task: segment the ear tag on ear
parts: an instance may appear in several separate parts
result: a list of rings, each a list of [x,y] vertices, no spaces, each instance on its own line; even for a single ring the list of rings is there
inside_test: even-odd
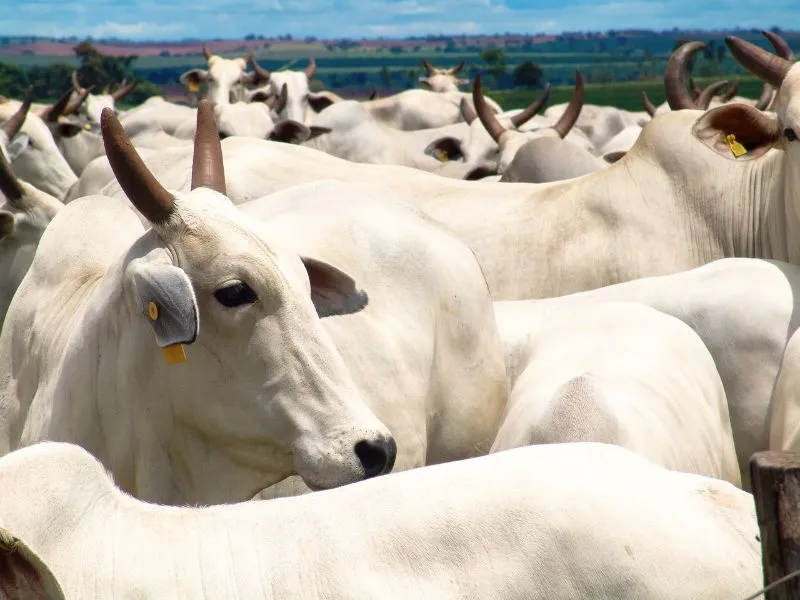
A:
[[[441,162],[447,162],[448,160],[448,153],[444,150],[439,150],[437,154],[436,153],[436,158]]]
[[[198,92],[199,90],[199,84],[195,81],[189,81],[188,84],[188,91],[191,92]]]
[[[183,344],[175,344],[162,348],[163,357],[167,365],[171,365],[181,363],[186,361],[186,354]]]
[[[733,134],[728,134],[725,139],[733,155],[737,158],[746,154],[747,154],[747,150],[743,145],[736,141],[736,136]]]
[[[89,131],[93,130],[92,129],[92,125],[89,123],[85,123],[84,126],[84,130]]]

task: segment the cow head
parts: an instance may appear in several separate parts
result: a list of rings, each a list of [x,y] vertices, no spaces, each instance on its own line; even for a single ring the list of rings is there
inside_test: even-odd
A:
[[[799,164],[800,152],[797,142],[800,127],[800,69],[787,45],[784,57],[773,54],[753,44],[734,36],[724,39],[731,53],[741,65],[778,91],[773,102],[774,114],[763,112],[750,104],[730,103],[708,111],[697,120],[692,129],[692,134],[705,145],[719,154],[733,160],[744,161],[760,157],[773,147],[781,148],[787,152],[793,164]],[[777,35],[771,33],[770,41]]]
[[[298,255],[267,240],[260,224],[241,213],[227,198],[221,147],[210,102],[206,99],[199,104],[190,193],[170,193],[158,183],[141,160],[111,110],[103,113],[102,130],[109,162],[125,194],[152,226],[133,246],[122,267],[126,305],[135,329],[119,343],[141,358],[143,365],[164,387],[160,401],[171,422],[172,454],[192,485],[205,478],[207,487],[187,496],[195,501],[212,502],[234,495],[246,498],[289,475],[298,474],[314,489],[330,488],[391,471],[397,448],[388,431],[368,409],[320,320],[365,310],[369,299],[348,274],[316,258]],[[224,469],[226,481],[236,481],[237,489],[220,490],[207,471]],[[181,345],[189,345],[185,362],[167,364],[182,360]]]
[[[39,116],[29,112],[30,100],[20,103],[4,99],[0,104],[0,123],[16,132],[13,136],[7,133],[9,140],[7,155],[15,171],[19,177],[33,184],[39,189],[61,200],[70,188],[78,179],[59,150],[48,126]]]
[[[13,171],[7,158],[7,149],[4,145],[0,154],[0,190],[4,198],[0,208],[0,273],[3,273],[4,283],[0,291],[0,324],[2,324],[13,296],[30,266],[42,235],[52,219],[63,205],[58,200],[27,183],[19,180]],[[0,139],[14,137],[13,127],[18,127],[22,124],[15,125],[13,117],[5,125],[0,133]]]
[[[459,86],[468,85],[469,79],[459,79],[457,76],[463,68],[466,62],[462,60],[455,68],[436,68],[431,63],[422,58],[422,65],[428,75],[419,78],[419,82],[435,92],[459,92]]]
[[[198,92],[200,84],[207,83],[207,97],[215,104],[225,104],[235,101],[244,100],[244,85],[256,85],[266,82],[269,76],[265,80],[258,72],[246,73],[247,65],[252,59],[252,55],[249,51],[245,56],[233,59],[228,59],[210,52],[204,43],[203,53],[207,63],[208,69],[192,69],[182,74],[179,81],[187,87],[189,92]]]
[[[498,172],[502,174],[511,162],[519,149],[528,141],[542,137],[558,137],[563,139],[570,131],[579,117],[584,101],[584,83],[580,72],[576,70],[576,85],[567,108],[553,126],[526,132],[506,128],[498,119],[483,97],[480,76],[476,76],[473,91],[473,99],[477,115],[487,132],[498,145],[500,156],[498,163]],[[528,120],[534,116],[535,112],[530,112],[537,103],[533,103],[516,118]]]
[[[309,82],[316,72],[316,60],[312,57],[304,71],[293,71],[289,70],[270,72],[259,65],[251,59],[254,72],[259,73],[262,80],[266,80],[271,91],[276,97],[285,85],[287,90],[287,99],[284,109],[278,113],[285,118],[302,123],[306,121],[306,113],[310,106],[309,101],[310,90]]]
[[[107,85],[100,94],[92,94],[90,89],[84,88],[79,84],[77,72],[73,71],[72,76],[73,92],[72,103],[75,107],[65,113],[78,112],[86,116],[89,123],[99,124],[102,112],[107,108],[116,112],[116,103],[132,91],[139,83],[135,80],[129,84],[125,79],[116,90],[112,93]]]

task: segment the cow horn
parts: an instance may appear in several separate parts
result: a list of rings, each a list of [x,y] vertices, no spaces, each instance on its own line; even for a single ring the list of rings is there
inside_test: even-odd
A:
[[[270,71],[260,66],[255,60],[252,55],[249,62],[253,68],[256,76],[253,83],[263,83],[269,80],[270,76]]]
[[[23,100],[18,110],[4,123],[2,128],[10,141],[15,137],[23,125],[33,100],[33,88],[31,85],[27,90]]]
[[[60,116],[67,116],[76,112],[81,105],[85,102],[91,92],[94,88],[93,85],[88,88],[84,89],[84,92],[78,93],[76,97],[70,101],[60,114]],[[56,115],[52,122],[57,121],[59,115]],[[72,91],[68,91],[69,97],[71,97]]]
[[[17,205],[25,194],[25,191],[12,169],[7,157],[4,152],[0,152],[0,189],[7,199],[10,204]]]
[[[110,87],[108,84],[104,86],[101,93],[103,95],[108,95],[110,91]]]
[[[784,38],[777,34],[767,30],[763,30],[762,33],[770,42],[775,50],[777,55],[792,62],[796,62],[796,58],[789,45]]]
[[[212,56],[213,56],[211,52],[209,52],[205,43],[202,46],[202,50],[205,60],[208,62]]]
[[[762,89],[761,95],[754,105],[756,109],[761,110],[766,110],[772,102],[774,95],[774,89],[769,83],[764,83]]]
[[[307,66],[304,71],[306,76],[310,81],[314,75],[316,71],[316,61],[314,57],[310,58]]]
[[[120,100],[136,88],[138,81],[134,80],[129,84],[126,83],[126,80],[123,81],[119,88],[112,94],[112,98],[116,101]]]
[[[370,101],[375,100],[378,96],[378,90],[377,88],[373,88],[373,89],[369,96],[368,100]]]
[[[510,118],[512,125],[516,128],[521,126],[535,116],[540,109],[542,108],[549,98],[550,90],[550,84],[547,84],[544,89],[542,95],[521,112]]]
[[[425,59],[421,59],[421,63],[423,67],[430,76],[434,70],[434,67]]]
[[[651,117],[655,117],[657,109],[655,105],[651,102],[645,91],[642,91],[642,95],[643,103],[645,110]]]
[[[44,121],[53,123],[58,121],[58,119],[64,112],[68,104],[73,93],[73,89],[68,89],[55,103],[42,110],[39,116]],[[82,97],[84,95],[79,93],[78,97]]]
[[[571,99],[566,109],[557,122],[553,127],[562,139],[567,135],[577,121],[584,104],[584,83],[582,75],[576,69],[576,82]]]
[[[473,89],[473,101],[477,115],[486,130],[495,141],[498,141],[502,135],[506,130],[499,122],[483,97],[480,74],[476,74]]]
[[[468,102],[466,97],[462,97],[459,106],[462,117],[467,124],[471,124],[478,116],[473,108]]]
[[[71,77],[73,88],[77,93],[82,93],[85,89],[79,84],[77,72],[76,70],[73,70]]]
[[[737,93],[739,88],[739,78],[737,78],[731,86],[729,90],[722,95],[722,101],[726,103],[730,101]]]
[[[226,188],[223,159],[220,138],[214,115],[213,105],[209,99],[202,99],[198,105],[192,171],[191,190],[201,187],[209,188],[221,194],[226,194]]]
[[[728,84],[728,80],[723,80],[712,83],[702,90],[698,97],[695,100],[696,107],[701,110],[707,110],[713,97],[723,88]]]
[[[694,41],[685,43],[675,50],[670,57],[665,71],[664,80],[665,92],[671,110],[695,109],[696,105],[686,88],[686,75],[688,63],[692,55],[706,46],[703,42]]]
[[[696,100],[699,95],[700,95],[702,91],[697,85],[693,78],[694,77],[689,76],[688,79],[689,84],[689,88],[693,98]]]
[[[101,115],[101,130],[106,154],[113,172],[123,191],[135,207],[153,224],[160,224],[167,220],[175,210],[174,198],[155,178],[146,166],[132,144],[112,109],[104,108]]]
[[[793,63],[786,59],[775,55],[755,45],[735,36],[727,36],[725,41],[731,53],[737,61],[749,71],[776,88],[780,87],[785,77],[791,68]]]
[[[452,69],[451,68],[450,74],[454,76],[459,74],[465,65],[465,60],[461,60],[457,66]]]
[[[244,63],[249,63],[253,58],[253,54],[252,50],[248,49],[241,58],[246,62]]]

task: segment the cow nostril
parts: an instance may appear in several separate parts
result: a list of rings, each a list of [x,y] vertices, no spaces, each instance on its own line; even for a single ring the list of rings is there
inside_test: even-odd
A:
[[[365,479],[370,478],[388,473],[393,468],[397,452],[396,443],[392,437],[387,440],[369,441],[363,440],[356,443],[354,450],[365,472]]]

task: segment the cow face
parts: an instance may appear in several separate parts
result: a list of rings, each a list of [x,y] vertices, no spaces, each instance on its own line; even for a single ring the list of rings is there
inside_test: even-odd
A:
[[[241,100],[244,89],[242,85],[247,65],[247,58],[227,59],[217,55],[210,55],[207,61],[209,69],[193,69],[182,74],[179,81],[188,87],[189,92],[197,92],[201,83],[207,84],[207,97],[215,104],[227,104],[233,101]]]
[[[434,92],[458,92],[460,87],[469,83],[469,79],[461,79],[457,76],[463,68],[465,64],[463,60],[454,68],[436,68],[426,60],[422,60],[422,64],[428,75],[419,78],[419,82]]]
[[[127,196],[153,226],[132,249],[123,268],[124,289],[135,331],[121,343],[143,348],[167,408],[173,427],[171,449],[189,481],[201,481],[200,472],[224,465],[227,481],[233,472],[243,498],[296,473],[313,489],[331,488],[390,471],[397,451],[390,433],[368,409],[320,320],[367,309],[368,297],[347,274],[331,265],[272,244],[259,226],[237,210],[226,196],[221,150],[210,103],[203,101],[199,108],[191,193],[172,195],[152,179],[111,112],[105,114],[103,134],[110,164]],[[208,502],[222,498],[221,490],[201,489],[191,496]]]

